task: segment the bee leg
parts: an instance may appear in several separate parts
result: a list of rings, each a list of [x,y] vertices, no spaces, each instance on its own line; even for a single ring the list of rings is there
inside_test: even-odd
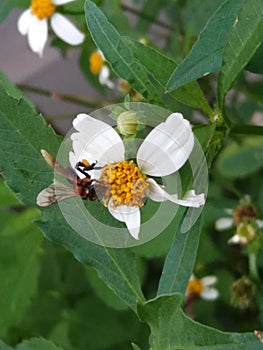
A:
[[[80,171],[83,175],[87,176],[90,174],[86,173],[91,170],[98,170],[103,168],[101,167],[95,167],[97,163],[97,161],[87,166],[84,165],[83,162],[78,162],[75,167],[78,171]]]

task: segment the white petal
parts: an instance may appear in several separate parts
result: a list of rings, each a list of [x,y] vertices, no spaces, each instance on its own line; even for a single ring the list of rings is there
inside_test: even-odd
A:
[[[85,35],[76,28],[67,18],[62,15],[58,13],[54,13],[51,17],[51,26],[57,36],[61,39],[67,43],[71,45],[77,45],[81,44],[84,40]]]
[[[101,85],[104,85],[111,89],[115,88],[114,87],[114,83],[109,79],[110,74],[110,70],[108,66],[104,65],[101,70],[99,74],[99,81]]]
[[[188,191],[183,199],[179,199],[177,194],[170,194],[168,193],[152,179],[148,178],[147,181],[149,185],[148,191],[148,195],[153,201],[162,202],[168,200],[174,203],[184,206],[197,208],[203,205],[205,202],[204,194],[196,195],[194,190],[192,190]]]
[[[228,241],[229,244],[236,244],[245,245],[249,242],[248,241],[246,237],[242,237],[237,234],[235,234],[235,235],[231,237]]]
[[[123,160],[125,151],[122,140],[115,130],[112,127],[105,123],[89,116],[85,114],[79,114],[73,121],[73,126],[79,132],[76,132],[71,135],[73,150],[74,154],[70,153],[69,159],[72,167],[75,167],[76,163],[83,159],[87,159],[91,163],[98,160],[98,166],[103,166],[109,162],[117,162]]]
[[[28,34],[29,29],[32,22],[35,18],[36,17],[32,14],[31,9],[27,9],[29,10],[24,11],[21,15],[18,20],[18,31],[23,35],[24,35]]]
[[[48,36],[48,26],[47,19],[44,19],[40,20],[36,17],[34,15],[34,20],[32,20],[28,33],[28,42],[30,47],[32,51],[37,53],[41,56],[42,56],[43,50],[47,40]]]
[[[203,205],[205,204],[205,198],[204,193],[199,194],[197,195],[194,190],[189,190],[182,199],[178,200],[177,199],[177,203],[183,206],[198,208]],[[173,201],[174,200],[170,199],[170,196],[174,196],[169,194],[169,200]]]
[[[217,277],[212,275],[211,276],[207,276],[202,278],[201,279],[202,284],[207,287],[208,286],[214,285],[217,281]]]
[[[234,210],[230,208],[226,208],[225,210],[224,208],[225,213],[231,216],[233,215]]]
[[[148,135],[140,147],[137,154],[137,162],[142,172],[152,176],[165,176],[173,173],[180,169],[189,157],[194,145],[194,136],[189,122],[179,113],[173,113],[168,117],[166,121],[156,126]]]
[[[108,208],[109,211],[113,217],[119,221],[124,222],[126,225],[129,232],[133,238],[137,240],[139,239],[140,221],[140,211],[138,207],[120,206],[116,208],[113,208],[112,205],[111,201],[109,201]]]
[[[218,298],[219,297],[219,293],[217,289],[213,288],[205,288],[200,294],[201,297],[206,300],[214,300]]]
[[[263,229],[263,220],[256,220],[257,225],[259,229]]]
[[[67,4],[65,3],[69,3],[74,1],[76,0],[52,0],[53,4],[57,6]]]
[[[232,227],[233,225],[233,219],[231,218],[223,217],[221,218],[217,220],[216,220],[215,224],[215,228],[217,231],[221,231],[226,230]]]

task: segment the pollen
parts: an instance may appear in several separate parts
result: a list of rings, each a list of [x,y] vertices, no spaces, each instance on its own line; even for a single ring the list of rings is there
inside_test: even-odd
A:
[[[36,16],[38,19],[42,20],[42,19],[50,17],[55,11],[56,9],[56,7],[51,0],[31,0],[31,6],[30,6],[32,14]]]
[[[131,206],[142,207],[144,204],[144,200],[146,196],[146,192],[149,185],[146,181],[147,177],[140,172],[139,168],[135,165],[133,161],[119,161],[121,162],[110,164],[112,163],[108,163],[103,169],[99,181],[100,185],[104,186],[103,202],[105,206],[107,205],[109,200],[111,199],[114,208],[122,205]]]
[[[201,281],[197,279],[192,279],[188,282],[187,291],[191,294],[196,294],[198,295],[203,291],[204,287]]]
[[[92,74],[99,74],[103,66],[104,60],[103,55],[102,57],[101,53],[97,50],[90,55],[89,60],[90,66],[90,70]]]

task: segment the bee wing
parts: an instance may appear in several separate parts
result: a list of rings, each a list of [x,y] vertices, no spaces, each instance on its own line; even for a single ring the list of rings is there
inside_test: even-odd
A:
[[[42,206],[48,206],[58,202],[65,199],[77,196],[76,192],[73,189],[66,186],[62,183],[58,182],[55,182],[40,192],[37,197],[36,201],[37,205]]]

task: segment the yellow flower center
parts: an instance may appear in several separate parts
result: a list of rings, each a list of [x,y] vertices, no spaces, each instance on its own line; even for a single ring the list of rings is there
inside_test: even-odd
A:
[[[104,59],[100,53],[100,52],[96,50],[91,54],[89,58],[90,66],[90,70],[92,74],[98,74],[101,70],[103,66],[104,60]]]
[[[144,204],[143,200],[145,199],[146,195],[146,191],[149,185],[146,181],[147,177],[140,172],[139,168],[135,165],[133,161],[119,161],[121,162],[110,164],[112,163],[108,163],[103,169],[99,181],[98,180],[99,186],[104,186],[103,200],[105,207],[108,203],[109,199],[111,199],[114,207],[117,207],[122,205],[142,207]]]
[[[56,8],[56,7],[51,0],[31,0],[31,13],[37,17],[41,20],[49,17],[55,12]]]
[[[188,282],[187,291],[191,294],[198,294],[198,295],[203,291],[204,287],[204,286],[200,280],[196,279],[192,279]]]

